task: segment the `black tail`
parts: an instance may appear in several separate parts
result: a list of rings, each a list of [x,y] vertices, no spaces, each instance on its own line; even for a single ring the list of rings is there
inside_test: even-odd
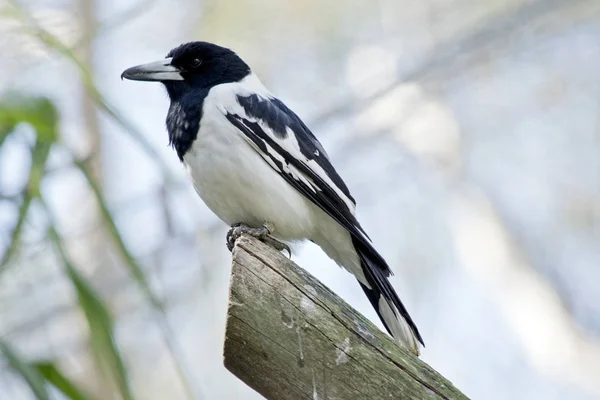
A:
[[[353,239],[353,243],[360,259],[363,271],[370,288],[364,284],[360,283],[363,290],[369,299],[388,332],[399,342],[416,355],[419,355],[419,343],[424,346],[423,340],[417,328],[388,279],[390,272],[389,268],[383,259],[371,246],[367,246],[359,240]]]

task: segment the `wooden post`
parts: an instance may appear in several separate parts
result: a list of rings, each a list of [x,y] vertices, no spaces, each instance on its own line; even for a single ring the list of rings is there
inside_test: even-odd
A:
[[[234,250],[224,354],[224,363],[227,369],[268,400],[285,400],[310,399],[314,400],[443,399],[467,399],[458,389],[426,364],[403,349],[366,319],[313,277],[280,253],[256,239],[244,236],[238,240]]]

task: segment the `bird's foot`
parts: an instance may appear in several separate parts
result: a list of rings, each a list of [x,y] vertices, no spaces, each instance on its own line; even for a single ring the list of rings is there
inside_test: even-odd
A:
[[[288,245],[276,239],[270,234],[273,229],[269,224],[265,224],[262,228],[253,228],[243,224],[244,223],[234,223],[231,227],[226,236],[227,248],[232,252],[236,241],[240,238],[243,233],[254,237],[271,246],[279,251],[287,251],[290,258],[291,258],[291,251]]]

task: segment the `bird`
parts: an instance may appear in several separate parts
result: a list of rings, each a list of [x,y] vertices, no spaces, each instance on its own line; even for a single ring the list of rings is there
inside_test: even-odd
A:
[[[424,343],[419,331],[389,280],[392,271],[358,221],[356,215],[356,203],[345,183],[335,169],[324,147],[301,119],[265,87],[247,64],[233,50],[208,42],[196,41],[183,44],[171,50],[164,59],[126,69],[120,79],[159,82],[163,84],[170,100],[166,123],[170,144],[185,167],[198,195],[217,217],[230,226],[227,236],[227,245],[230,251],[241,234],[249,234],[270,244],[279,250],[289,250],[287,243],[309,240],[315,243],[336,263],[354,275],[390,335],[417,357]]]

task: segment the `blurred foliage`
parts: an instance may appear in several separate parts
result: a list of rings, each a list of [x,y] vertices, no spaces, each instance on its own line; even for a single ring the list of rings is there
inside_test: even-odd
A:
[[[46,207],[40,192],[40,186],[45,176],[47,160],[53,145],[58,145],[58,112],[49,99],[8,93],[0,101],[0,148],[8,136],[14,133],[19,124],[28,124],[35,131],[35,142],[31,149],[31,166],[27,183],[22,189],[20,195],[10,200],[18,204],[19,215],[11,235],[9,246],[0,259],[0,273],[19,251],[23,228],[33,202],[37,199],[43,206],[50,222],[49,236],[58,251],[68,277],[76,290],[79,306],[86,318],[89,328],[91,345],[96,361],[106,378],[114,381],[122,398],[126,400],[133,398],[129,386],[125,367],[113,336],[113,321],[103,302],[69,259],[63,247],[61,238],[54,225],[51,211]],[[117,112],[98,89],[88,69],[76,56],[73,50],[38,25],[16,2],[9,11],[4,13],[5,17],[18,19],[33,36],[77,66],[84,86],[98,107],[121,126],[160,167],[164,177],[169,181],[169,172],[155,151],[135,126]],[[78,160],[71,154],[74,164],[85,178],[96,200],[103,222],[112,241],[116,246],[131,274],[138,283],[154,307],[158,310],[161,324],[167,345],[174,355],[172,340],[162,303],[152,290],[140,266],[128,249],[105,202],[98,184],[95,180],[86,160]],[[52,383],[71,399],[87,398],[69,382],[57,368],[50,364],[40,364],[39,371],[22,360],[7,346],[3,345],[3,352],[12,367],[22,375],[39,399],[48,398],[43,381]],[[179,372],[186,388],[190,391],[180,368]]]
[[[133,399],[129,385],[124,364],[114,339],[114,323],[104,304],[89,283],[77,270],[69,259],[63,246],[61,239],[52,222],[49,231],[49,235],[57,250],[63,263],[66,274],[76,289],[79,306],[84,313],[89,328],[92,351],[101,370],[107,380],[115,382],[123,400],[129,400]]]
[[[100,92],[89,70],[75,54],[74,50],[39,25],[22,7],[18,2],[11,2],[10,11],[5,16],[19,20],[30,35],[37,38],[50,49],[62,55],[80,71],[81,81],[98,108],[103,111],[125,130],[160,168],[164,178],[169,182],[170,178],[169,171],[156,151],[139,130],[116,110]],[[35,131],[39,142],[46,143],[47,147],[34,148],[32,155],[32,172],[35,186],[28,185],[37,190],[28,192],[39,193],[39,187],[50,145],[57,139],[57,111],[48,99],[22,98],[18,96],[8,96],[0,105],[0,134],[3,138],[13,129],[16,124],[21,122],[30,124]],[[154,306],[164,314],[164,309],[158,297],[154,295],[140,266],[128,250],[104,200],[100,189],[85,161],[78,160],[72,155],[75,164],[85,177],[97,202],[106,227],[131,273]],[[0,270],[7,263],[17,247],[19,237],[32,197],[26,193],[24,199],[18,224],[15,229],[9,250],[0,261]],[[136,7],[124,15],[131,16],[133,12],[140,9]],[[0,139],[0,146],[4,140]]]
[[[35,363],[34,366],[42,377],[49,383],[59,390],[68,398],[74,400],[91,400],[92,398],[86,395],[72,382],[52,363],[44,362],[39,363]]]
[[[47,160],[50,152],[50,148],[57,138],[57,127],[58,121],[56,108],[47,98],[29,98],[14,94],[6,96],[0,100],[0,146],[17,125],[24,123],[30,125],[36,132],[35,143],[31,150],[31,166],[27,183],[22,192],[22,196],[17,223],[12,231],[11,244],[0,260],[0,272],[14,255],[19,245],[22,231],[32,200],[40,195],[40,184],[43,178]]]
[[[479,231],[475,229],[466,232],[487,232],[485,229],[494,224],[501,225],[480,210],[487,211],[488,204],[472,200],[469,190],[478,187],[473,184],[476,180],[478,184],[486,180],[483,178],[488,162],[482,162],[467,157],[477,155],[483,160],[489,157],[481,156],[487,152],[471,152],[474,147],[491,149],[510,160],[509,154],[515,157],[514,162],[499,164],[498,159],[494,165],[491,161],[488,170],[498,174],[498,177],[506,177],[498,172],[499,165],[506,173],[511,173],[510,164],[527,167],[528,164],[519,158],[519,151],[529,155],[530,147],[519,146],[515,138],[514,144],[507,139],[503,143],[510,143],[516,150],[515,153],[503,148],[499,139],[510,136],[516,125],[510,125],[511,117],[506,106],[506,122],[508,124],[506,132],[498,132],[474,117],[475,115],[484,115],[482,119],[494,120],[483,112],[486,108],[495,111],[504,104],[502,101],[504,95],[511,103],[522,105],[522,112],[517,113],[523,124],[531,124],[532,117],[545,114],[535,114],[535,106],[517,101],[516,97],[528,98],[525,95],[529,89],[516,90],[513,84],[517,86],[526,84],[525,72],[511,70],[506,65],[498,67],[498,58],[503,64],[511,64],[508,54],[512,54],[515,57],[526,50],[538,56],[534,49],[549,45],[551,49],[560,49],[560,47],[554,48],[548,43],[551,40],[538,32],[556,30],[556,26],[563,30],[569,24],[575,24],[568,14],[573,14],[576,7],[590,19],[597,17],[598,4],[590,1],[536,0],[511,0],[506,3],[498,0],[487,3],[457,0],[452,2],[421,2],[422,8],[416,1],[396,7],[399,3],[384,1],[377,4],[361,1],[348,8],[346,3],[337,1],[325,4],[314,2],[297,2],[285,5],[276,2],[261,3],[259,8],[254,2],[241,2],[236,8],[214,1],[199,3],[189,2],[174,8],[185,10],[187,14],[192,14],[190,6],[193,3],[200,11],[201,18],[193,26],[196,31],[195,37],[204,39],[219,39],[233,44],[250,55],[255,54],[254,66],[267,72],[264,75],[268,77],[269,69],[277,69],[277,74],[273,75],[286,77],[282,73],[286,68],[280,68],[285,63],[302,61],[299,65],[308,67],[307,70],[311,71],[312,60],[310,52],[322,52],[323,60],[328,60],[328,63],[314,65],[325,66],[335,57],[331,54],[346,53],[352,55],[356,51],[368,46],[381,47],[386,52],[397,47],[396,39],[400,38],[402,62],[398,62],[398,68],[389,83],[380,87],[375,85],[372,92],[368,91],[358,96],[346,95],[345,82],[332,80],[333,73],[321,68],[313,74],[323,80],[314,79],[319,88],[328,91],[321,96],[310,96],[312,92],[307,88],[308,98],[317,99],[331,97],[332,87],[338,87],[343,91],[338,102],[330,103],[317,101],[315,108],[319,110],[309,125],[316,132],[319,128],[329,127],[333,118],[352,120],[355,116],[373,106],[375,108],[383,100],[408,88],[403,84],[407,83],[412,87],[423,89],[424,96],[419,101],[414,101],[417,109],[426,107],[417,103],[421,102],[436,106],[437,102],[424,101],[432,94],[438,95],[438,91],[446,93],[439,96],[443,102],[452,102],[453,99],[458,113],[454,116],[464,129],[462,157],[470,162],[466,163],[482,170],[481,175],[476,175],[466,167],[459,185],[449,185],[456,191],[451,193],[453,202],[462,202],[469,207],[470,212],[467,214],[476,216],[465,221],[478,221]],[[0,200],[14,204],[15,219],[10,219],[8,252],[0,253],[0,280],[3,272],[10,267],[16,270],[20,267],[26,270],[26,257],[23,256],[38,249],[24,249],[28,243],[30,216],[34,210],[37,218],[40,209],[47,219],[47,236],[44,241],[51,243],[57,262],[73,290],[76,305],[87,323],[89,342],[102,383],[109,383],[105,393],[129,400],[132,396],[128,377],[134,376],[127,366],[114,334],[116,324],[98,293],[90,283],[98,283],[95,280],[90,282],[81,274],[89,266],[73,261],[76,259],[69,255],[71,241],[67,240],[68,233],[58,229],[52,214],[52,210],[45,206],[44,187],[42,184],[48,172],[48,160],[53,148],[59,147],[62,153],[67,155],[72,166],[85,181],[95,203],[93,210],[102,222],[102,234],[111,241],[111,250],[115,250],[122,262],[117,264],[127,267],[130,275],[157,311],[158,322],[162,329],[163,337],[175,361],[173,364],[179,373],[189,398],[200,398],[204,396],[193,396],[181,370],[183,363],[179,362],[173,349],[172,336],[160,298],[154,294],[135,255],[130,252],[113,217],[118,207],[116,204],[107,204],[103,195],[102,186],[92,172],[88,158],[75,158],[60,142],[59,116],[51,101],[46,98],[23,96],[22,94],[9,94],[0,98],[0,149],[8,136],[21,134],[20,125],[28,125],[35,134],[33,137],[27,135],[31,165],[16,196],[12,194],[4,196],[0,193]],[[123,12],[107,17],[107,20],[92,25],[89,32],[83,33],[73,41],[61,40],[61,32],[46,24],[42,16],[38,16],[40,10],[31,7],[31,12],[35,12],[37,20],[22,6],[31,2],[8,0],[7,5],[0,5],[0,17],[3,24],[14,26],[14,30],[43,45],[45,52],[67,61],[75,72],[74,81],[79,82],[82,90],[94,101],[99,114],[107,116],[107,119],[122,129],[122,131],[131,138],[135,146],[137,146],[153,161],[152,174],[162,176],[163,186],[160,190],[166,191],[172,174],[161,157],[143,134],[131,121],[127,114],[123,114],[109,100],[105,88],[97,88],[96,79],[86,64],[79,58],[79,51],[88,43],[97,40],[98,34],[112,30],[116,26],[123,24],[143,13],[147,13],[156,0],[132,1],[136,4]],[[558,350],[572,349],[572,354],[586,355],[586,357],[560,357],[561,351],[552,356],[553,364],[544,361],[538,354],[527,354],[527,348],[537,349],[552,339],[566,337],[569,331],[559,324],[567,319],[550,318],[549,315],[557,315],[548,312],[556,309],[554,303],[545,301],[543,307],[534,299],[520,305],[519,310],[527,310],[530,304],[536,311],[533,316],[545,316],[546,320],[551,320],[563,328],[542,331],[536,335],[534,322],[540,318],[528,318],[529,324],[519,324],[517,331],[522,338],[515,334],[514,343],[508,346],[505,343],[496,349],[489,349],[485,357],[469,355],[468,351],[463,357],[455,357],[456,365],[451,365],[459,372],[465,363],[473,363],[473,365],[493,364],[493,360],[502,360],[501,366],[514,360],[499,358],[497,353],[507,348],[513,349],[514,353],[527,360],[533,366],[547,364],[549,369],[560,363],[562,369],[558,369],[563,376],[565,371],[572,370],[573,375],[581,375],[580,370],[588,365],[591,352],[581,351],[580,348],[571,346],[575,341],[557,341]],[[0,340],[0,361],[3,358],[14,372],[23,379],[37,399],[56,398],[53,396],[58,391],[66,399],[90,399],[88,392],[94,392],[88,387],[78,387],[70,380],[66,369],[62,371],[58,365],[44,361],[33,361],[22,355],[17,349],[28,355],[26,352],[15,344],[13,349],[8,340]],[[408,223],[403,227],[404,236],[410,237],[412,222],[417,228],[413,230],[417,234],[413,239],[401,243],[412,251],[398,250],[411,260],[411,265],[425,266],[434,271],[434,264],[446,265],[440,261],[442,258],[452,259],[452,257],[445,257],[448,253],[436,247],[436,251],[431,251],[432,247],[444,242],[438,236],[434,236],[427,224],[435,225],[421,218],[429,215],[437,216],[439,201],[444,201],[436,198],[435,208],[428,202],[432,198],[411,193],[411,197],[428,200],[419,202],[425,205],[427,215],[419,207],[412,207],[410,201],[402,208],[409,211],[396,215],[397,220],[414,213],[414,219],[405,220]],[[492,277],[494,281],[499,282],[496,300],[493,298],[494,291],[490,290],[490,299],[486,297],[492,304],[498,304],[498,310],[509,310],[504,317],[499,317],[494,313],[489,313],[491,319],[486,322],[504,318],[511,329],[510,321],[523,321],[517,317],[527,315],[525,311],[518,315],[511,306],[513,303],[504,301],[506,289],[514,290],[518,285],[509,285],[508,282],[529,282],[522,279],[526,276],[522,271],[531,269],[527,260],[511,256],[503,267],[506,269],[502,279],[488,274],[482,267],[485,263],[477,264],[475,261],[469,268],[469,263],[465,269],[468,272],[464,274],[477,274],[473,278]],[[523,378],[508,387],[525,387],[525,393],[534,393],[529,388],[540,387],[550,379],[540,378],[538,383],[531,383],[531,386],[525,386],[524,381],[537,382],[539,371],[534,376],[536,379],[528,379],[531,375],[516,376],[525,371],[535,371],[535,367],[526,368],[516,364],[511,364],[512,375],[504,372],[507,369],[490,367],[488,372],[479,374],[483,378],[470,378],[460,377],[460,374],[455,372],[457,378],[465,382],[481,381],[485,390],[490,390],[485,385],[493,386],[488,374],[493,371],[496,382],[495,393],[497,399],[503,393],[496,390],[500,386],[507,387],[497,382],[505,382],[515,377]],[[345,136],[344,143],[353,145],[355,151],[357,146],[361,146],[368,140],[371,142],[369,147],[377,147],[377,144],[382,142],[374,140],[374,136],[359,136],[360,124],[352,123],[353,130]],[[558,139],[544,132],[543,140],[535,136],[536,131],[544,128],[543,124],[528,127],[528,139],[522,142],[530,146],[538,140],[539,151],[533,153],[538,155],[547,149],[544,145]],[[144,45],[167,32],[176,32],[181,35],[181,26],[186,25],[180,20],[176,29],[156,26],[157,18],[160,22],[163,15],[159,13],[158,17],[147,21],[157,28],[150,37],[142,25],[143,42]],[[423,141],[444,142],[438,139],[438,129],[429,129],[432,126],[436,128],[436,112],[421,114],[421,119],[430,119],[433,125],[424,124],[432,134],[421,135],[422,129],[418,131],[423,139],[414,143],[423,143]],[[485,96],[484,108],[468,104],[469,109],[463,112],[470,117],[466,118],[460,115],[460,111],[465,105],[456,106],[456,103],[469,103],[470,98],[464,92],[474,91],[480,96]],[[558,66],[550,64],[546,69],[532,69],[540,80],[555,68],[557,73],[575,75],[580,70],[567,66],[572,69],[558,70]],[[376,17],[382,20],[381,27],[385,32],[374,33],[364,27],[372,23],[380,29],[378,22],[373,22],[373,10],[380,9],[381,14]],[[499,190],[494,197],[489,199],[499,201],[496,205],[510,208],[509,195]],[[585,126],[580,124],[580,117],[585,117],[585,101],[576,107],[582,114],[564,113],[573,117],[577,124],[568,124],[574,127]],[[457,277],[459,274],[453,274],[452,285],[460,287],[465,293],[478,296],[476,290],[468,292],[468,287],[462,288],[458,283],[473,283]],[[410,144],[409,134],[396,137],[395,131],[382,129],[382,132],[395,140]],[[524,298],[531,293],[539,297],[530,283],[520,285],[524,290],[515,298]],[[560,153],[560,157],[550,157],[556,165],[565,165],[555,160],[569,160],[569,156],[577,146]],[[583,270],[573,263],[573,270],[563,275],[579,277],[579,281],[575,279],[572,282],[582,281]],[[526,189],[518,192],[521,196],[516,197],[519,200],[519,209],[529,210],[524,194],[530,193]],[[471,350],[478,356],[483,345],[473,340],[466,341],[471,345],[463,350]],[[265,56],[268,51],[257,51],[249,43],[261,43],[256,46],[269,48],[269,53],[275,54],[277,62]],[[538,192],[533,193],[540,197],[540,188],[546,187],[525,179],[510,179],[518,183],[530,182]],[[444,343],[456,340],[452,335],[459,331],[444,330]],[[577,284],[568,284],[570,281],[558,282],[565,291],[577,289]],[[509,245],[502,247],[502,237],[496,242],[483,235],[481,237],[493,244],[498,244],[501,249],[511,249]],[[539,246],[545,236],[541,233],[542,229],[532,231],[538,239],[534,242]],[[576,87],[572,82],[559,95],[568,99],[570,88]],[[531,218],[541,215],[536,212],[543,208],[543,204],[536,204]],[[461,296],[453,296],[453,304],[466,304]],[[488,135],[481,135],[478,142],[474,140],[474,131],[488,132]],[[500,339],[508,334],[496,330],[496,325],[490,324]],[[76,4],[84,0],[69,3],[69,6],[64,5],[64,10],[74,9]],[[544,22],[555,18],[555,27],[551,29]],[[533,229],[531,224],[518,225],[519,233],[522,229]],[[509,267],[513,264],[520,268],[511,276]],[[542,63],[540,60],[528,65],[526,60],[522,63],[529,68]],[[276,33],[285,31],[280,42],[274,39]],[[467,70],[474,65],[477,70],[468,74],[457,71]],[[310,83],[306,77],[300,74],[296,81]],[[503,68],[505,74],[511,71],[510,80],[497,71]],[[576,247],[572,239],[562,241],[572,248]],[[278,52],[274,45],[285,46],[286,52]],[[282,62],[282,56],[289,56],[288,53],[294,53],[296,58],[289,58]],[[423,257],[424,262],[412,262],[412,257]],[[431,91],[428,89],[438,84],[437,82],[444,82],[438,86],[443,87]],[[490,81],[476,76],[494,77],[493,85]],[[477,260],[478,251],[471,252],[471,259]],[[577,315],[575,301],[568,304]],[[221,386],[221,381],[215,380],[211,384],[214,387]],[[427,280],[423,279],[410,281],[416,285]],[[541,159],[531,157],[542,168]],[[593,46],[589,48],[588,56],[592,59]],[[511,215],[515,221],[520,220],[508,211],[499,209]],[[593,221],[593,207],[587,220]],[[419,276],[425,276],[425,268],[419,270]],[[330,65],[344,66],[352,57],[342,63]],[[365,16],[356,10],[363,6]],[[460,312],[473,312],[469,306]],[[498,230],[509,237],[510,231]],[[419,253],[422,243],[425,243],[425,250]],[[418,117],[409,119],[413,126]],[[523,45],[525,36],[531,44]],[[291,42],[294,43],[293,51],[288,51]],[[574,63],[582,63],[582,60],[572,58]],[[334,72],[344,77],[344,70]],[[487,91],[484,86],[489,85],[494,91]],[[452,213],[452,220],[462,221]],[[446,235],[446,228],[436,229]],[[434,321],[444,327],[444,320]],[[525,339],[534,338],[531,346]],[[482,310],[489,310],[489,306],[481,305]],[[553,75],[552,81],[563,80]],[[337,149],[337,153],[353,153]],[[436,279],[442,279],[444,275],[436,274]],[[295,75],[303,68],[294,68]],[[465,342],[462,332],[459,343]],[[348,32],[357,32],[356,38]],[[311,39],[319,45],[310,45]],[[431,304],[437,304],[434,295]],[[253,40],[247,40],[248,36],[254,35]],[[425,186],[423,192],[428,191],[430,186]],[[403,127],[411,124],[402,121]],[[431,233],[431,238],[421,239]],[[323,129],[323,131],[335,131],[335,129]],[[440,282],[440,294],[444,287]],[[565,294],[568,303],[572,299]],[[580,43],[589,43],[579,38]],[[510,187],[504,182],[500,186]],[[497,58],[495,52],[503,55]],[[383,20],[388,20],[387,28]],[[456,244],[448,244],[449,249]],[[470,306],[472,302],[470,298],[467,305]],[[208,356],[206,363],[212,362]],[[191,36],[188,30],[184,35]],[[453,74],[459,77],[450,79]],[[67,12],[67,16],[76,17]],[[23,43],[17,41],[17,47]],[[398,179],[405,179],[403,174]],[[203,383],[193,382],[198,386]],[[489,342],[483,341],[486,347]],[[506,88],[504,92],[498,88]],[[485,198],[483,189],[481,196]],[[523,245],[523,253],[527,246]],[[507,283],[503,287],[500,282]],[[347,162],[341,155],[340,159]],[[133,388],[135,382],[130,382]],[[322,104],[327,106],[320,109]],[[544,62],[549,60],[540,58]],[[463,200],[456,200],[457,196]],[[438,259],[434,255],[439,253]],[[449,323],[455,325],[454,320]],[[419,288],[426,292],[424,287]],[[363,65],[370,66],[368,62]],[[352,14],[356,19],[352,20]],[[556,274],[558,280],[560,274]]]
[[[38,370],[24,360],[8,345],[0,341],[0,350],[5,359],[8,361],[10,367],[26,381],[32,391],[38,400],[48,400],[50,399],[45,380]]]
[[[21,236],[33,202],[38,201],[43,207],[49,222],[48,236],[58,252],[67,276],[76,290],[79,308],[85,315],[89,329],[91,347],[96,361],[106,380],[112,382],[122,398],[128,400],[133,398],[127,378],[127,372],[113,335],[113,320],[103,302],[64,251],[63,241],[55,226],[52,212],[46,205],[39,188],[47,172],[47,160],[53,146],[61,146],[61,151],[71,152],[59,143],[58,111],[52,102],[46,98],[16,94],[8,94],[0,99],[0,148],[8,136],[16,133],[16,127],[21,124],[28,124],[35,133],[35,142],[30,150],[31,166],[27,183],[16,197],[6,199],[18,205],[19,215],[12,231],[8,248],[0,258],[0,273],[5,270],[10,261],[18,254],[21,243]],[[17,1],[3,9],[3,18],[17,20],[30,36],[38,39],[49,49],[54,51],[76,66],[83,86],[98,108],[105,113],[122,128],[157,165],[166,184],[171,180],[170,172],[156,151],[138,129],[112,106],[98,88],[89,70],[76,55],[74,50],[39,25]],[[166,344],[174,360],[174,364],[189,399],[194,397],[183,370],[183,362],[178,358],[164,307],[158,296],[153,292],[140,265],[128,249],[102,194],[101,188],[91,171],[88,161],[79,159],[73,154],[69,154],[73,164],[84,177],[96,202],[107,235],[115,246],[130,273],[154,308],[158,311],[156,315]],[[47,394],[40,382],[46,381],[54,385],[68,397],[74,399],[88,399],[54,366],[47,364],[37,371],[5,346],[4,354],[12,367],[22,375],[38,398],[45,399]],[[135,7],[113,24],[120,24],[129,16],[135,15],[139,7]]]
[[[36,143],[32,150],[32,166],[30,172],[29,183],[23,193],[23,199],[19,216],[19,221],[13,231],[12,244],[0,263],[0,268],[4,267],[10,259],[18,246],[21,231],[32,199],[39,196],[39,186],[43,176],[51,145],[58,139],[57,129],[58,121],[56,108],[47,98],[29,98],[18,95],[8,95],[0,101],[0,145],[18,123],[27,123],[36,131]],[[112,237],[116,244],[132,274],[144,290],[154,306],[161,308],[160,302],[150,289],[142,270],[126,247],[105,203],[98,185],[95,181],[85,161],[75,161],[75,165],[80,169],[90,186],[99,206],[106,225],[109,229]],[[106,102],[94,85],[89,79],[84,79],[87,86],[93,89],[94,99],[99,106],[124,125],[129,124],[119,117]],[[54,45],[59,46],[56,40],[46,42],[49,46]],[[76,60],[73,54],[69,52],[71,59]],[[84,77],[89,75],[83,72]]]
[[[48,388],[50,385],[57,389],[67,398],[73,400],[92,400],[93,398],[83,394],[82,390],[61,372],[57,366],[49,362],[41,362],[31,363],[26,361],[19,355],[8,345],[0,341],[0,351],[8,362],[13,371],[22,377],[28,385],[35,397],[40,400],[50,400],[51,398]]]
[[[7,136],[14,133],[15,128],[20,124],[28,124],[35,132],[35,143],[31,148],[31,166],[27,185],[22,190],[19,208],[19,217],[12,233],[11,242],[2,259],[3,268],[18,251],[20,244],[20,236],[32,202],[37,200],[42,204],[49,221],[48,237],[55,246],[66,273],[76,292],[79,307],[85,316],[89,330],[91,347],[96,361],[107,380],[114,382],[123,400],[133,399],[129,385],[126,370],[120,353],[114,339],[114,323],[105,305],[89,283],[81,274],[70,260],[64,248],[62,239],[56,229],[51,212],[46,206],[39,188],[45,176],[47,159],[53,145],[57,144],[58,134],[58,118],[56,109],[50,100],[44,98],[8,95],[0,101],[0,146]],[[57,367],[48,363],[31,364],[23,360],[7,344],[1,343],[0,349],[14,371],[21,375],[38,399],[49,399],[47,384],[52,384],[70,399],[88,399]],[[121,251],[134,277],[143,288],[153,303],[159,305],[157,298],[152,292],[141,269],[124,245],[121,236],[96,184],[84,162],[74,162],[86,178],[100,206],[105,224],[109,227],[109,232]]]
[[[113,219],[106,203],[103,198],[100,188],[96,181],[94,180],[92,172],[85,162],[79,161],[75,161],[75,165],[78,167],[85,177],[92,191],[100,209],[104,222],[112,238],[128,267],[132,275],[141,286],[148,298],[157,309],[163,310],[162,304],[159,298],[152,291],[141,267],[128,249]]]
[[[18,2],[12,1],[6,12],[4,13],[6,18],[14,19],[23,25],[23,29],[30,35],[45,44],[48,49],[60,54],[77,67],[79,73],[83,84],[88,93],[95,102],[98,108],[104,112],[132,138],[156,163],[164,179],[168,181],[172,178],[169,170],[161,157],[139,129],[124,116],[119,113],[98,88],[91,73],[84,63],[76,56],[74,49],[65,44],[57,37],[50,32],[39,25]],[[139,9],[135,7],[119,19],[113,23],[117,25],[123,23],[123,18],[131,17]],[[85,38],[86,41],[91,38]]]
[[[38,141],[50,144],[56,140],[57,136],[57,111],[51,101],[45,98],[32,98],[15,93],[6,95],[0,101],[0,145],[17,124],[24,123],[30,124],[37,134],[36,136]]]

